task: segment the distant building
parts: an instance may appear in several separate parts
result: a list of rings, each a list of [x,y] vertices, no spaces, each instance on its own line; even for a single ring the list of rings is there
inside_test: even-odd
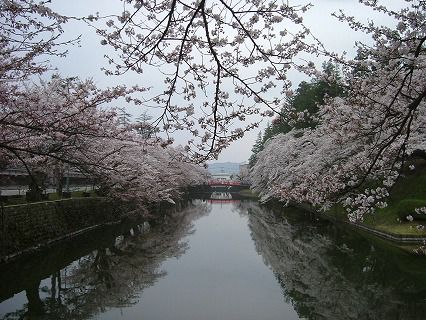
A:
[[[212,163],[208,164],[208,171],[212,174],[228,173],[229,174],[238,174],[239,170],[239,163],[225,162],[223,163]]]

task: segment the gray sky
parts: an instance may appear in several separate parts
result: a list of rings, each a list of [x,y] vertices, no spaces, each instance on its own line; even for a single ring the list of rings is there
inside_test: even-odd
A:
[[[52,65],[58,67],[58,72],[64,76],[78,76],[82,79],[87,78],[93,78],[100,87],[110,86],[119,84],[138,85],[161,83],[162,79],[158,75],[145,73],[141,75],[130,73],[120,77],[106,77],[100,69],[107,64],[104,58],[106,47],[101,45],[97,35],[83,23],[72,21],[65,28],[65,38],[71,38],[82,34],[81,47],[70,47],[67,58],[52,60]],[[355,40],[369,41],[364,35],[354,32],[344,24],[331,17],[331,13],[341,9],[348,13],[356,16],[363,20],[372,19],[378,24],[390,24],[386,17],[379,16],[362,6],[355,0],[310,0],[315,5],[305,16],[305,23],[317,37],[322,40],[327,48],[339,52],[346,51],[349,57],[354,56],[354,44]],[[51,7],[61,14],[75,16],[86,16],[98,12],[102,15],[121,12],[122,4],[119,0],[94,0],[90,1],[84,0],[53,0]],[[243,138],[232,145],[221,154],[218,161],[242,162],[247,161],[251,153],[252,146],[259,132],[265,128],[269,119],[264,119],[259,129],[250,132]],[[289,78],[296,85],[305,78],[299,74],[290,73]],[[386,0],[380,2],[400,7],[404,0]],[[144,111],[134,107],[128,107],[128,111],[133,115],[137,116]]]

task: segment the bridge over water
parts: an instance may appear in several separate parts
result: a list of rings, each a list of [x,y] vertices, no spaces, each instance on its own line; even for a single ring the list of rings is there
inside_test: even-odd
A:
[[[210,194],[214,192],[218,192],[237,193],[242,190],[250,188],[250,184],[239,181],[227,180],[209,180],[206,184],[197,186],[190,188],[190,193],[201,194]]]

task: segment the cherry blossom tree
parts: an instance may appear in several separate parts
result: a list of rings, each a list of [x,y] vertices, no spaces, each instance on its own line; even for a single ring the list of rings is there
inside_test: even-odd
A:
[[[48,156],[66,161],[66,157],[76,152],[85,152],[78,149],[83,147],[85,138],[114,137],[123,133],[117,126],[114,111],[102,110],[98,107],[123,95],[124,87],[120,87],[104,90],[97,89],[91,80],[81,81],[76,78],[63,79],[55,75],[50,82],[41,81],[39,85],[26,86],[19,91],[15,91],[15,96],[9,97],[7,101],[1,105],[2,118],[0,123],[2,130],[1,150],[12,154],[19,159],[19,153],[27,153],[36,156]]]
[[[0,119],[1,132],[0,149],[0,158],[3,166],[10,164],[11,159],[19,159],[24,148],[31,146],[29,152],[36,156],[34,142],[37,138],[35,134],[43,135],[43,131],[49,128],[34,128],[43,122],[43,106],[39,104],[37,114],[32,115],[31,112],[36,110],[37,106],[30,106],[27,111],[23,109],[29,106],[35,97],[35,87],[30,88],[29,80],[43,73],[51,68],[48,61],[49,56],[66,56],[66,45],[77,43],[79,39],[69,40],[63,40],[63,24],[67,21],[67,17],[62,16],[52,11],[47,5],[48,1],[36,3],[30,0],[21,0],[17,1],[0,1],[0,20],[1,24],[0,33],[0,106],[1,110]],[[51,109],[50,116],[56,110]],[[43,154],[47,151],[38,150]],[[31,129],[36,129],[30,135]],[[44,94],[48,94],[48,90],[45,90]],[[46,120],[46,124],[50,121]]]
[[[102,166],[93,166],[92,174],[96,176],[101,186],[107,187],[110,195],[119,197],[125,200],[135,200],[141,203],[154,203],[165,201],[172,203],[181,196],[186,187],[203,184],[207,179],[207,173],[204,168],[191,162],[190,156],[185,156],[185,152],[169,146],[161,145],[161,141],[146,141],[124,142],[113,139],[105,140],[101,143],[95,140],[91,148],[95,154],[100,154]],[[109,157],[103,157],[106,153]]]
[[[0,17],[2,24],[0,50],[2,54],[0,60],[0,163],[10,166],[15,164],[26,168],[37,192],[41,189],[38,172],[48,172],[47,167],[54,167],[59,174],[67,166],[97,179],[102,186],[108,188],[110,195],[152,202],[165,201],[173,202],[180,194],[179,190],[191,184],[198,183],[204,179],[204,173],[201,167],[188,163],[186,152],[182,150],[167,148],[169,141],[153,137],[141,137],[133,133],[133,125],[122,126],[111,103],[124,103],[133,101],[131,94],[143,92],[144,88],[119,86],[105,89],[98,89],[92,80],[80,81],[78,77],[64,79],[55,74],[50,81],[38,80],[34,76],[43,75],[49,68],[48,56],[65,56],[66,51],[61,51],[64,45],[73,43],[78,40],[61,41],[62,26],[69,18],[57,14],[47,7],[47,1],[37,4],[30,0],[0,1]]]
[[[51,68],[47,57],[52,56],[64,57],[66,54],[66,45],[75,44],[79,42],[79,38],[68,40],[63,38],[63,25],[67,22],[68,18],[53,11],[47,5],[51,1],[43,1],[36,3],[31,0],[4,0],[0,2],[0,21],[1,25],[0,36],[0,79],[2,83],[10,84],[15,81],[20,80],[26,80],[31,76],[36,74],[40,75]],[[8,92],[2,92],[5,89],[2,85],[1,97]]]
[[[48,163],[57,169],[66,165],[78,168],[93,164],[88,156],[87,139],[95,139],[103,137],[110,137],[125,136],[116,125],[113,111],[100,110],[98,107],[122,95],[126,91],[122,86],[101,91],[95,87],[92,81],[80,81],[76,79],[62,79],[58,76],[54,76],[50,82],[42,82],[38,85],[31,85],[23,83],[21,87],[14,90],[14,95],[8,97],[1,105],[1,117],[0,124],[2,135],[0,143],[0,157],[5,164],[26,168],[33,182],[37,180],[33,174]]]
[[[425,150],[425,127],[426,85],[424,81],[426,72],[425,46],[426,36],[426,3],[422,1],[407,1],[408,7],[398,11],[392,11],[374,1],[359,1],[374,10],[395,18],[397,23],[395,28],[376,26],[372,22],[366,25],[359,22],[354,18],[341,13],[337,16],[340,20],[348,22],[352,28],[361,30],[371,35],[374,43],[371,47],[358,42],[358,58],[351,60],[339,60],[340,64],[344,66],[344,80],[346,84],[346,97],[329,99],[321,106],[318,114],[320,123],[316,128],[294,131],[272,138],[260,156],[253,172],[255,187],[266,197],[276,197],[283,200],[309,204],[322,209],[328,209],[333,203],[340,202],[347,208],[350,220],[355,221],[360,220],[375,208],[385,206],[389,190],[398,178],[408,156],[416,150]]]
[[[136,0],[125,0],[124,10],[115,16],[102,17],[98,15],[81,18],[95,28],[102,38],[101,43],[114,49],[116,54],[108,55],[109,68],[104,68],[107,75],[119,75],[126,72],[149,73],[157,71],[162,75],[163,85],[150,88],[115,88],[102,91],[92,87],[79,102],[79,88],[72,88],[72,108],[79,108],[86,103],[95,103],[96,114],[87,128],[80,125],[78,116],[68,129],[75,128],[79,133],[65,132],[76,144],[56,144],[61,138],[61,120],[39,124],[55,128],[52,132],[46,126],[41,130],[44,140],[37,148],[37,138],[30,129],[28,142],[23,148],[10,131],[1,149],[3,158],[24,152],[36,156],[55,158],[62,153],[76,158],[60,160],[75,161],[98,176],[115,191],[136,190],[138,185],[148,186],[142,178],[143,174],[156,173],[146,181],[155,181],[155,199],[172,200],[174,192],[167,190],[167,182],[172,188],[193,178],[176,179],[183,165],[167,145],[173,142],[174,133],[183,129],[192,135],[184,149],[198,162],[215,156],[231,142],[257,126],[257,116],[279,113],[281,119],[289,118],[293,111],[282,107],[285,99],[292,94],[292,83],[286,76],[291,69],[334,83],[329,74],[322,74],[310,60],[312,56],[322,56],[343,69],[342,83],[345,93],[343,98],[325,98],[323,105],[319,106],[317,126],[290,132],[272,139],[258,157],[262,159],[254,170],[255,187],[267,197],[272,196],[287,201],[305,202],[325,209],[335,202],[343,202],[349,209],[353,220],[360,219],[376,205],[383,206],[389,188],[398,177],[408,155],[424,147],[425,83],[425,1],[406,0],[406,9],[392,10],[375,0],[358,0],[362,4],[378,13],[394,18],[395,28],[378,26],[371,22],[363,23],[343,12],[337,13],[336,17],[354,29],[371,36],[372,44],[357,43],[357,57],[353,59],[328,51],[303,23],[303,15],[312,5],[290,5],[287,1],[247,0],[192,1],[162,0],[154,3]],[[2,1],[1,18],[5,26],[1,33],[1,66],[0,98],[4,113],[1,125],[9,126],[13,121],[21,125],[22,120],[12,118],[16,102],[24,93],[31,97],[31,86],[21,82],[48,69],[42,58],[49,55],[64,55],[61,25],[69,19],[51,11],[45,1],[38,5],[29,0]],[[133,103],[148,107],[160,107],[162,112],[152,123],[168,134],[163,140],[148,137],[136,139],[130,131],[117,134],[121,127],[113,125],[114,119],[97,107],[125,95]],[[27,126],[38,120],[30,118],[17,136],[28,130]],[[141,92],[150,89],[141,96],[127,96],[134,91]],[[104,169],[115,171],[114,176],[102,175]],[[164,165],[170,167],[170,176],[163,171]],[[22,105],[32,102],[21,98]]]
[[[9,103],[2,106],[2,120],[0,124],[2,129],[1,154],[9,164],[16,163],[27,168],[30,175],[36,171],[41,171],[48,164],[58,167],[65,165],[97,179],[98,183],[110,191],[110,195],[145,202],[172,201],[179,197],[181,189],[188,185],[202,183],[203,179],[202,168],[189,163],[189,158],[185,159],[184,150],[173,149],[158,138],[145,139],[132,131],[130,127],[120,125],[120,120],[114,110],[101,110],[101,106],[130,91],[122,87],[101,90],[95,87],[92,81],[80,81],[76,79],[65,79],[55,76],[51,81],[27,88],[22,94],[9,99]]]
[[[108,75],[119,75],[131,71],[139,73],[147,72],[160,74],[164,82],[161,88],[152,88],[152,94],[140,102],[144,105],[162,108],[162,113],[154,123],[170,135],[177,130],[187,130],[195,136],[188,141],[187,149],[191,151],[196,159],[204,159],[208,156],[217,157],[218,153],[230,143],[258,125],[258,121],[253,115],[271,115],[274,111],[279,112],[286,95],[291,94],[291,81],[287,79],[287,72],[292,68],[306,70],[305,62],[297,63],[294,57],[301,53],[318,53],[322,49],[312,36],[310,43],[303,40],[310,36],[310,31],[303,25],[301,16],[311,5],[290,6],[287,1],[248,0],[244,1],[221,0],[216,2],[206,1],[172,1],[164,0],[155,2],[138,1],[123,1],[123,12],[115,16],[90,16],[86,19],[102,37],[102,44],[112,47],[118,53],[108,55],[108,61],[111,67],[105,70]]]

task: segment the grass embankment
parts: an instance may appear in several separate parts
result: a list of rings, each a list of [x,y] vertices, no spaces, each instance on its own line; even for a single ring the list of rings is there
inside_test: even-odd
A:
[[[52,193],[46,194],[47,198],[42,201],[52,201],[69,198],[73,198],[92,197],[96,197],[97,195],[95,191],[88,192],[82,191],[74,191],[73,193],[72,191],[70,197],[62,197],[62,198],[56,193]],[[25,194],[21,196],[8,196],[6,200],[3,203],[4,206],[15,205],[30,203],[26,200],[26,198]]]
[[[414,208],[422,207],[426,207],[426,161],[422,160],[417,160],[410,163],[415,165],[415,170],[411,170],[407,168],[390,192],[390,196],[388,200],[388,207],[381,209],[377,209],[375,213],[366,216],[361,225],[399,237],[406,238],[426,237],[426,214],[417,214]],[[326,213],[339,220],[348,220],[343,207],[336,207]]]

